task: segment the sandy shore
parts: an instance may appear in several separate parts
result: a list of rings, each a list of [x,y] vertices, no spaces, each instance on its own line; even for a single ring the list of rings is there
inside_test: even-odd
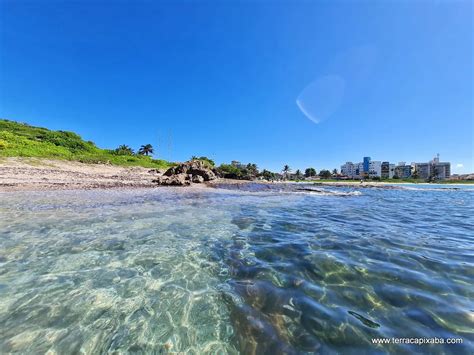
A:
[[[11,191],[27,191],[73,189],[114,188],[154,188],[158,185],[152,181],[161,174],[154,169],[139,167],[125,167],[101,164],[86,164],[78,162],[32,158],[0,158],[0,192]],[[306,182],[318,185],[343,186],[359,188],[373,187],[384,188],[389,188],[393,183],[388,184],[383,182],[335,181],[328,181],[320,182],[316,180]],[[242,184],[250,182],[241,180],[218,179],[207,184],[192,185],[203,187],[207,185],[216,186],[220,184]],[[260,183],[277,184],[284,183],[307,184],[294,182],[266,182],[258,181]],[[400,182],[395,185],[406,183]]]
[[[159,175],[152,169],[139,167],[123,167],[111,165],[95,164],[85,164],[77,162],[58,160],[49,160],[34,158],[0,158],[0,191],[16,191],[68,189],[116,188],[151,187],[156,187],[156,184],[151,181]]]

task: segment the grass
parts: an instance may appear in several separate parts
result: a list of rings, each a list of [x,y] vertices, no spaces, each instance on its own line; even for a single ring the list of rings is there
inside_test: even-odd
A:
[[[151,157],[143,155],[119,155],[115,151],[98,148],[92,141],[84,141],[80,136],[75,133],[66,131],[52,131],[45,128],[31,126],[27,124],[3,119],[0,119],[0,157],[31,157],[75,161],[92,164],[110,164],[122,166],[139,166],[151,168],[164,168],[174,165],[164,160],[152,159]]]

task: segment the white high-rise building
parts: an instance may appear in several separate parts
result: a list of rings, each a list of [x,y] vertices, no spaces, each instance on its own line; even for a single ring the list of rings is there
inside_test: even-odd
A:
[[[382,162],[380,161],[370,161],[369,164],[369,177],[381,177],[382,167]]]
[[[354,164],[351,162],[347,162],[341,166],[341,174],[352,178],[354,174],[354,169],[355,171]]]
[[[364,164],[362,163],[357,163],[347,162],[341,166],[341,174],[350,178],[354,179],[358,179],[362,177],[363,175]]]

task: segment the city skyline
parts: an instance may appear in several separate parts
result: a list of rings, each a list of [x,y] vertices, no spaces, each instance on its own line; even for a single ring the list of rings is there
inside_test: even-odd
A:
[[[347,177],[359,179],[360,178],[401,178],[440,179],[447,179],[451,177],[451,162],[440,162],[440,155],[438,154],[428,162],[414,161],[408,163],[405,161],[392,162],[385,160],[372,160],[369,156],[364,157],[362,162],[353,163],[352,161],[348,161],[341,165],[340,170],[340,174]]]

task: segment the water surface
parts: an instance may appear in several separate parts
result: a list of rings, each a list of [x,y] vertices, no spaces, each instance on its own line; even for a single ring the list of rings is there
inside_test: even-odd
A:
[[[473,353],[474,305],[474,216],[474,190],[469,187],[439,189],[434,185],[388,189],[327,187],[310,185],[274,186],[249,185],[237,188],[200,189],[108,190],[0,193],[0,352],[45,353],[166,352],[211,353],[352,353],[421,352],[465,354]],[[463,337],[463,345],[373,345],[371,339],[377,337]]]

